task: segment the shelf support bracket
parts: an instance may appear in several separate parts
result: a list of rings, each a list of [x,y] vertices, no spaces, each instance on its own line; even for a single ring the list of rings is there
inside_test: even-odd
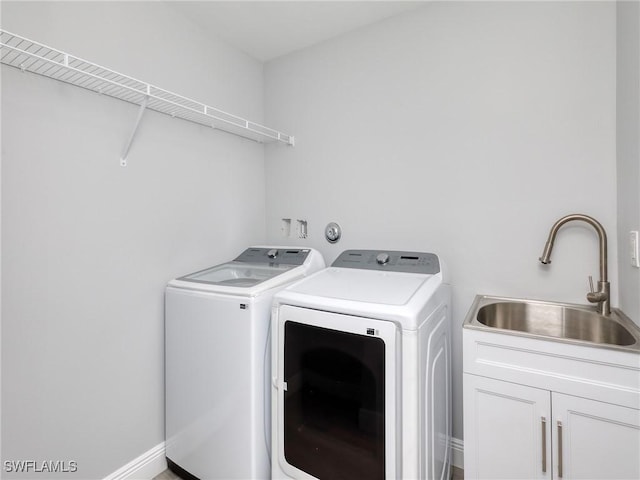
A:
[[[127,143],[120,159],[120,166],[125,167],[127,166],[127,158],[131,147],[137,132],[149,100],[149,96],[146,96],[140,106],[135,124],[134,125],[133,130]]]

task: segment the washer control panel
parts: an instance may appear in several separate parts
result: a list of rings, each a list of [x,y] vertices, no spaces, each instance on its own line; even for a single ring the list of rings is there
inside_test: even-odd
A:
[[[338,258],[332,263],[331,267],[348,268],[355,268],[372,270],[427,274],[436,274],[440,272],[440,263],[437,255],[430,253],[419,252],[397,251],[359,250],[346,250],[340,254]]]
[[[310,251],[309,249],[281,248],[272,248],[252,247],[247,249],[234,260],[236,262],[274,264],[297,265],[303,265]]]

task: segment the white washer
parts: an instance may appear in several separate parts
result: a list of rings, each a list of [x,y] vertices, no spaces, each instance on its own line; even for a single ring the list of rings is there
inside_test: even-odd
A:
[[[173,280],[167,285],[165,299],[166,359],[165,371],[166,425],[166,456],[170,468],[184,478],[217,479],[265,479],[270,477],[269,373],[270,369],[269,337],[270,309],[274,293],[288,284],[325,267],[321,253],[311,249],[276,247],[250,247],[233,261]]]
[[[416,252],[349,250],[342,253],[332,266],[286,288],[274,296],[272,317],[272,475],[274,479],[292,478],[297,479],[448,479],[450,471],[451,407],[450,350],[450,286],[444,283],[441,263],[436,255]]]

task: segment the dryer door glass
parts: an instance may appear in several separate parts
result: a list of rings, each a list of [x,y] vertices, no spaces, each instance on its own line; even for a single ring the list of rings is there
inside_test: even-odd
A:
[[[284,327],[284,377],[287,385],[284,394],[284,456],[289,464],[317,478],[371,479],[385,479],[385,342],[379,337],[341,331],[286,320]]]

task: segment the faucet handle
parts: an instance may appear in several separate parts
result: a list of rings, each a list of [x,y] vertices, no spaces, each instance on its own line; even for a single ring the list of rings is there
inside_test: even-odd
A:
[[[595,292],[593,283],[593,279],[591,275],[589,275],[588,280],[589,278],[589,282],[590,292],[593,293]]]

